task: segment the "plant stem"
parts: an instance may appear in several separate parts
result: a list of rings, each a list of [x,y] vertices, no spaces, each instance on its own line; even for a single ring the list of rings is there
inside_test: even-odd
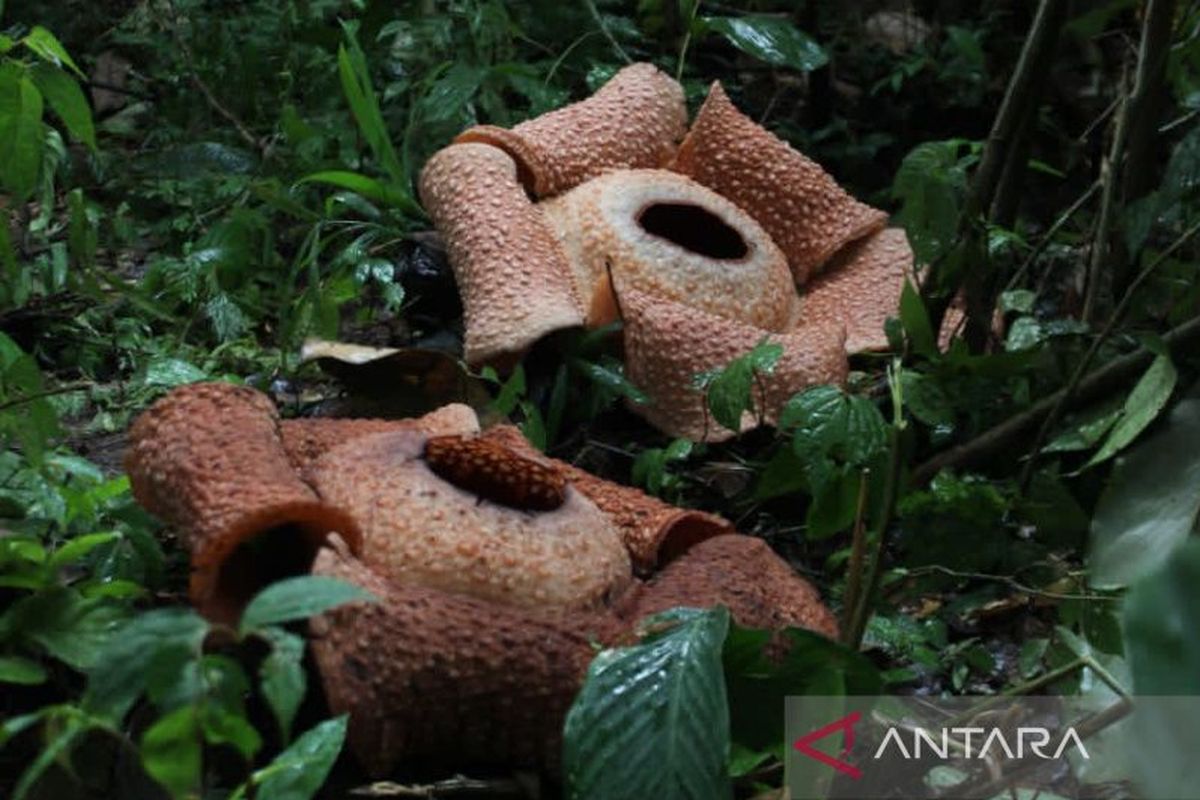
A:
[[[690,45],[692,34],[692,28],[700,6],[700,0],[694,0],[682,41],[678,57],[676,72],[675,77],[676,81],[681,81],[683,72],[686,62],[686,56]]]
[[[843,638],[846,645],[852,649],[859,649],[872,609],[872,603],[878,589],[882,574],[882,566],[890,525],[894,512],[899,490],[901,463],[901,432],[899,426],[894,425],[889,428],[889,462],[885,479],[882,502],[873,529],[874,547],[866,578],[855,602],[851,617]]]
[[[0,411],[4,411],[8,409],[41,399],[53,396],[85,390],[91,388],[91,384],[87,383],[77,383],[63,386],[8,400],[4,402],[0,402]]]
[[[844,636],[850,632],[862,582],[862,572],[866,546],[865,513],[870,470],[865,469],[861,472],[855,520],[852,535],[852,549],[847,571],[847,582],[843,605],[842,631]]]
[[[1137,291],[1156,269],[1200,231],[1200,220],[1189,228],[1145,267],[1135,278],[1113,312],[1105,326],[1099,333],[1078,364],[1070,380],[1046,418],[1033,441],[1029,456],[1019,477],[1018,484],[1023,492],[1027,489],[1036,465],[1038,453],[1043,443],[1066,409],[1067,405],[1099,350],[1131,305]]]
[[[585,4],[599,29],[620,59],[627,64],[632,64],[633,60],[623,48],[608,29],[603,20],[595,4],[594,0],[585,0]]]
[[[1084,322],[1091,323],[1095,318],[1097,301],[1104,267],[1112,263],[1110,256],[1111,230],[1117,203],[1120,170],[1123,163],[1132,105],[1125,90],[1125,80],[1123,75],[1122,82],[1122,101],[1115,118],[1113,138],[1109,153],[1102,161],[1099,181],[1103,187],[1099,215],[1093,239],[1086,281],[1085,298],[1081,316]]]

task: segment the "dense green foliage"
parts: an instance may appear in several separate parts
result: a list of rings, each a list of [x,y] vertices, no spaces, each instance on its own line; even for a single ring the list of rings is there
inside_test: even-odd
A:
[[[1200,511],[1200,322],[1200,12],[1193,5],[1120,0],[1055,4],[1057,40],[1006,139],[988,138],[1038,4],[921,2],[902,14],[877,3],[486,0],[398,3],[375,0],[0,0],[0,794],[22,797],[314,797],[367,782],[341,748],[346,722],[322,708],[298,621],[357,596],[346,584],[299,577],[263,590],[235,628],[208,624],[185,604],[186,554],[133,500],[120,466],[121,436],[132,416],[171,387],[206,379],[240,380],[270,393],[285,413],[410,414],[464,395],[521,425],[547,451],[674,501],[720,512],[794,561],[842,614],[843,643],[792,630],[784,663],[764,657],[767,636],[732,625],[723,611],[672,611],[640,644],[600,654],[566,726],[565,792],[580,797],[723,797],[780,785],[782,696],[805,693],[1049,691],[1111,697],[1110,684],[1154,693],[1198,693],[1196,524]],[[849,389],[816,387],[792,397],[777,425],[719,446],[667,440],[624,409],[645,398],[623,375],[615,327],[543,341],[512,374],[468,374],[458,363],[462,319],[453,280],[413,190],[413,177],[430,154],[475,121],[508,125],[589,94],[629,60],[650,60],[682,80],[692,110],[717,78],[743,108],[903,225],[930,280],[908,289],[888,332],[896,353],[857,360]],[[716,424],[732,427],[759,409],[757,376],[774,369],[781,349],[767,340],[722,370],[700,376]],[[308,337],[404,348],[380,369],[300,356]],[[938,325],[954,296],[966,307],[963,335],[939,350]],[[659,714],[660,738],[638,741],[640,715]],[[1151,31],[1151,7],[1170,16],[1165,35]],[[993,186],[982,180],[995,153],[1003,154]]]

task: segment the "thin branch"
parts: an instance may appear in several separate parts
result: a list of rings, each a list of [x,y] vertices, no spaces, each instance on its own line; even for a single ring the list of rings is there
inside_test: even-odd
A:
[[[53,396],[90,389],[92,385],[88,383],[77,383],[51,389],[29,395],[25,395],[0,403],[0,411],[2,411],[31,402]]]
[[[1020,267],[1005,286],[1004,291],[1010,290],[1021,284],[1037,259],[1062,229],[1087,202],[1093,197],[1100,187],[1100,182],[1096,181],[1059,216],[1034,247]]]
[[[1102,275],[1105,266],[1111,263],[1110,250],[1113,223],[1118,202],[1121,169],[1124,159],[1130,117],[1133,107],[1126,89],[1126,79],[1124,73],[1121,82],[1122,101],[1115,122],[1113,138],[1109,152],[1102,162],[1100,179],[1103,189],[1099,215],[1093,239],[1086,280],[1085,298],[1081,316],[1084,321],[1090,323],[1094,320]]]
[[[977,464],[1009,451],[1067,397],[1065,389],[1061,389],[1022,412],[989,429],[970,440],[937,454],[914,469],[911,479],[915,485],[925,484],[944,468],[953,468]],[[1082,379],[1070,398],[1066,399],[1068,408],[1100,398],[1118,387],[1126,387],[1133,376],[1144,370],[1155,354],[1142,348],[1136,351],[1117,358]],[[1182,350],[1200,340],[1200,315],[1171,330],[1162,338],[1170,350]]]
[[[595,4],[594,0],[585,0],[585,4],[598,27],[617,55],[627,64],[633,63],[632,59],[615,38],[605,24]]]
[[[1033,441],[1029,457],[1022,470],[1019,480],[1019,485],[1023,492],[1032,478],[1040,448],[1065,411],[1073,393],[1078,387],[1099,350],[1132,304],[1133,299],[1141,285],[1167,260],[1179,249],[1200,232],[1200,222],[1196,222],[1144,268],[1132,282],[1103,329],[1099,333],[1078,364],[1075,371],[1060,397],[1047,416]]]
[[[170,10],[170,26],[172,35],[178,46],[193,85],[203,94],[210,107],[231,124],[244,141],[261,154],[265,153],[266,147],[250,130],[242,120],[222,103],[203,79],[199,75],[191,49],[180,30],[179,16],[173,0],[167,0],[167,5]]]
[[[886,549],[887,538],[899,493],[900,475],[902,464],[901,452],[902,444],[899,426],[894,425],[889,428],[889,462],[885,478],[882,503],[873,527],[874,546],[866,577],[851,613],[850,622],[843,634],[843,641],[851,650],[859,648],[872,612],[872,602],[878,590],[882,575],[882,564]]]

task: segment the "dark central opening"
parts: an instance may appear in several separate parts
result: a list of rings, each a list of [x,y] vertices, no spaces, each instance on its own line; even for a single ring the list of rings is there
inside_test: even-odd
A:
[[[648,206],[639,214],[637,220],[641,227],[649,233],[672,242],[679,246],[710,258],[734,260],[744,258],[750,249],[739,233],[718,216],[697,205],[682,203],[656,203]]]

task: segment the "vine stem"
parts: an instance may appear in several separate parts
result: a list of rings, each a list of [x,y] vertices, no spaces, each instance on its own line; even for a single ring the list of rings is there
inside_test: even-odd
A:
[[[585,0],[585,4],[598,27],[617,55],[627,64],[632,64],[633,60],[614,37],[605,24],[594,1],[595,0]]]
[[[860,478],[855,520],[852,532],[852,550],[847,569],[847,584],[844,598],[842,628],[844,634],[850,632],[862,582],[862,575],[866,544],[866,524],[865,513],[870,470],[863,469]]]

